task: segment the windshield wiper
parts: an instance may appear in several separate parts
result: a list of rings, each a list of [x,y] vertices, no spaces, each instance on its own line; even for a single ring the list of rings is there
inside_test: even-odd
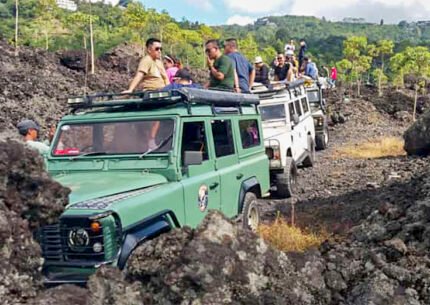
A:
[[[94,156],[101,155],[105,155],[108,153],[105,151],[97,151],[95,152],[90,152],[86,153],[76,156],[70,157],[70,160],[75,160],[79,158],[81,158],[87,156]]]
[[[155,147],[153,149],[149,149],[143,153],[139,156],[140,159],[147,155],[148,154],[157,150],[166,144],[173,136],[173,131],[169,136],[165,138]]]

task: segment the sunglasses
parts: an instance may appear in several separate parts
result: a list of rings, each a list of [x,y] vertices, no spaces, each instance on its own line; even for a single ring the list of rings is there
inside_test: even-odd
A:
[[[157,47],[153,49],[156,51],[161,51],[164,49],[161,47]]]
[[[276,59],[280,60],[285,59],[283,57],[279,57]]]

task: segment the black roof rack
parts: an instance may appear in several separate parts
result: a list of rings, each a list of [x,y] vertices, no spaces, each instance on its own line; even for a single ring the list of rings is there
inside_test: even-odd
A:
[[[249,105],[259,105],[259,96],[251,94],[243,94],[230,92],[202,89],[184,87],[184,88],[165,91],[145,91],[125,94],[121,93],[101,93],[89,95],[70,97],[68,103],[73,112],[82,109],[87,109],[107,107],[123,107],[143,109],[153,109],[182,103],[188,108],[188,112],[191,113],[191,106],[197,104],[203,104],[212,106],[212,108],[217,107],[239,107]]]
[[[287,90],[293,90],[298,88],[302,86],[304,86],[305,80],[303,79],[298,79],[298,80],[291,82],[285,81],[281,81],[274,83],[271,89],[264,90],[259,92],[255,92],[255,94],[259,96],[262,99],[266,99],[271,97],[277,94],[282,91]]]

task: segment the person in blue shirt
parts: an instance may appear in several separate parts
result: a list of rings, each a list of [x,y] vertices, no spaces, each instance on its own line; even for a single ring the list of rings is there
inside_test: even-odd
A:
[[[228,38],[224,43],[224,54],[228,56],[233,62],[237,77],[235,81],[235,92],[249,93],[255,79],[255,70],[253,66],[242,54],[238,52],[237,40],[234,38]]]
[[[175,89],[179,89],[184,87],[197,88],[202,88],[202,86],[196,83],[193,83],[191,74],[190,73],[188,69],[184,68],[178,70],[173,78],[174,82],[166,86],[162,89],[162,91],[166,91]]]
[[[309,57],[305,57],[304,60],[305,70],[304,72],[305,76],[311,77],[312,79],[317,80],[318,78],[318,70],[315,64],[316,63],[313,63]]]

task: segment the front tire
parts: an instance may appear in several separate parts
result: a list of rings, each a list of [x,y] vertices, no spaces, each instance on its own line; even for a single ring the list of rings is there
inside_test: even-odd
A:
[[[308,137],[308,155],[303,162],[303,166],[308,167],[313,167],[315,160],[315,143],[313,139],[309,136]]]
[[[328,147],[329,139],[329,133],[328,128],[325,128],[323,132],[323,134],[317,134],[315,138],[316,145],[316,149],[319,150],[324,150]]]
[[[251,231],[256,232],[260,223],[261,215],[260,210],[257,203],[257,198],[255,194],[251,192],[247,192],[245,195],[244,200],[242,212],[242,220],[243,228],[253,230]]]
[[[284,167],[284,172],[276,175],[277,195],[283,198],[288,198],[292,196],[296,192],[297,186],[297,168],[295,163],[292,157],[287,157],[286,164],[285,169]]]

